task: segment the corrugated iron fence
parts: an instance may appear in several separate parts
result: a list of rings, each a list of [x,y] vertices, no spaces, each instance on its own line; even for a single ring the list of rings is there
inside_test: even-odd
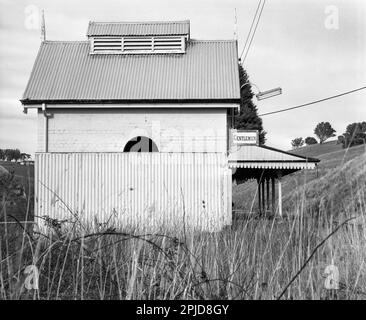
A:
[[[60,220],[73,220],[77,215],[83,223],[92,225],[96,222],[127,229],[151,231],[162,229],[180,229],[184,226],[188,229],[207,231],[216,231],[231,223],[231,172],[227,167],[226,155],[219,153],[37,153],[36,158],[35,169],[36,216],[48,216]],[[44,220],[38,219],[39,225]]]

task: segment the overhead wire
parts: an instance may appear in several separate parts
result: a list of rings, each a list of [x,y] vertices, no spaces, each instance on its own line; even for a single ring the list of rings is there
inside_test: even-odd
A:
[[[292,107],[281,109],[274,111],[261,114],[258,116],[263,116],[280,113],[296,109],[301,108],[308,106],[325,101],[333,99],[346,95],[362,90],[366,89],[366,86],[365,86],[363,87],[362,87],[345,92],[335,95],[317,100],[307,103],[299,105]]]
[[[263,0],[263,3],[258,16],[252,36],[249,43],[244,57],[241,63],[244,64],[244,60],[245,61],[250,49],[252,43],[258,26],[260,19],[262,15],[263,10],[266,2],[266,0]]]
[[[247,45],[249,39],[252,32],[253,27],[259,10],[261,4],[261,0],[259,0],[258,5],[256,9],[255,15],[253,17],[249,32],[245,41],[245,43],[243,49],[239,58],[240,60],[244,52]]]

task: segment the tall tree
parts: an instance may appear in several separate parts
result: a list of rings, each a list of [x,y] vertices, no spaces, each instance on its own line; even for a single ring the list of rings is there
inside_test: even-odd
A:
[[[240,86],[242,87],[241,92],[240,110],[239,115],[235,115],[234,122],[234,128],[244,130],[259,130],[259,144],[265,144],[265,137],[266,133],[263,128],[262,119],[258,115],[257,107],[253,102],[253,97],[254,95],[252,91],[248,76],[246,72],[239,63],[239,72]]]
[[[347,126],[346,131],[344,134],[338,137],[338,141],[343,144],[344,148],[366,143],[366,122],[364,121],[365,122],[352,123]]]
[[[17,161],[20,159],[21,159],[21,153],[19,149],[15,149],[14,151],[13,149],[13,159]]]
[[[291,146],[292,144],[293,149],[296,149],[304,145],[304,141],[302,137],[298,137],[300,138],[296,138],[291,141]]]
[[[10,161],[14,160],[18,161],[20,159],[25,160],[23,159],[28,159],[32,156],[29,154],[25,153],[21,153],[19,149],[0,149],[0,160],[5,160]]]
[[[317,144],[318,143],[316,139],[313,137],[308,137],[305,139],[305,143],[306,145],[310,145]]]
[[[13,159],[13,149],[5,149],[4,152],[5,156],[5,160],[10,161]]]
[[[318,123],[318,124],[314,130],[314,134],[319,138],[320,144],[321,144],[331,137],[334,137],[335,135],[336,130],[333,129],[329,122],[320,122],[322,123]]]
[[[16,161],[20,159],[21,158],[21,154],[19,149],[6,149],[1,151],[3,151],[3,159],[9,161],[16,160]]]

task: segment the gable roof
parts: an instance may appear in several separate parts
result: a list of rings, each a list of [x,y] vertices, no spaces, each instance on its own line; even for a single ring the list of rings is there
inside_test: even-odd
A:
[[[159,21],[151,22],[89,22],[87,33],[87,37],[94,36],[139,36],[162,35],[189,35],[190,31],[190,20],[185,20],[183,21],[169,21],[157,22]]]
[[[102,55],[90,54],[90,45],[88,41],[70,42],[46,41],[41,44],[32,72],[21,102],[25,104],[52,103],[68,103],[77,102],[81,103],[120,102],[170,101],[187,102],[195,101],[216,102],[240,102],[240,93],[238,67],[237,42],[233,40],[202,41],[192,40],[187,42],[186,52],[182,54],[176,54]]]

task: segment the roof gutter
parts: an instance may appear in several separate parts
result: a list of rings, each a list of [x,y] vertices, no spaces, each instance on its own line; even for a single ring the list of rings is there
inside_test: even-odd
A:
[[[135,109],[152,108],[150,109],[158,108],[162,109],[166,108],[179,109],[177,108],[198,109],[207,109],[211,108],[218,109],[235,109],[240,110],[240,100],[236,99],[225,100],[160,100],[149,100],[145,101],[127,100],[56,100],[49,101],[27,100],[21,100],[23,107],[23,112],[27,113],[28,109],[40,109],[43,104],[47,104],[47,109],[73,109],[77,108],[82,109],[101,109],[105,108],[118,109],[126,109],[131,108]]]
[[[36,105],[40,105],[46,103],[50,106],[53,104],[91,104],[121,104],[119,105],[132,104],[136,105],[143,104],[201,104],[207,104],[224,103],[222,104],[231,103],[240,103],[240,98],[221,98],[217,99],[97,99],[99,100],[91,99],[69,99],[47,100],[43,100],[23,99],[19,101],[25,106]]]

